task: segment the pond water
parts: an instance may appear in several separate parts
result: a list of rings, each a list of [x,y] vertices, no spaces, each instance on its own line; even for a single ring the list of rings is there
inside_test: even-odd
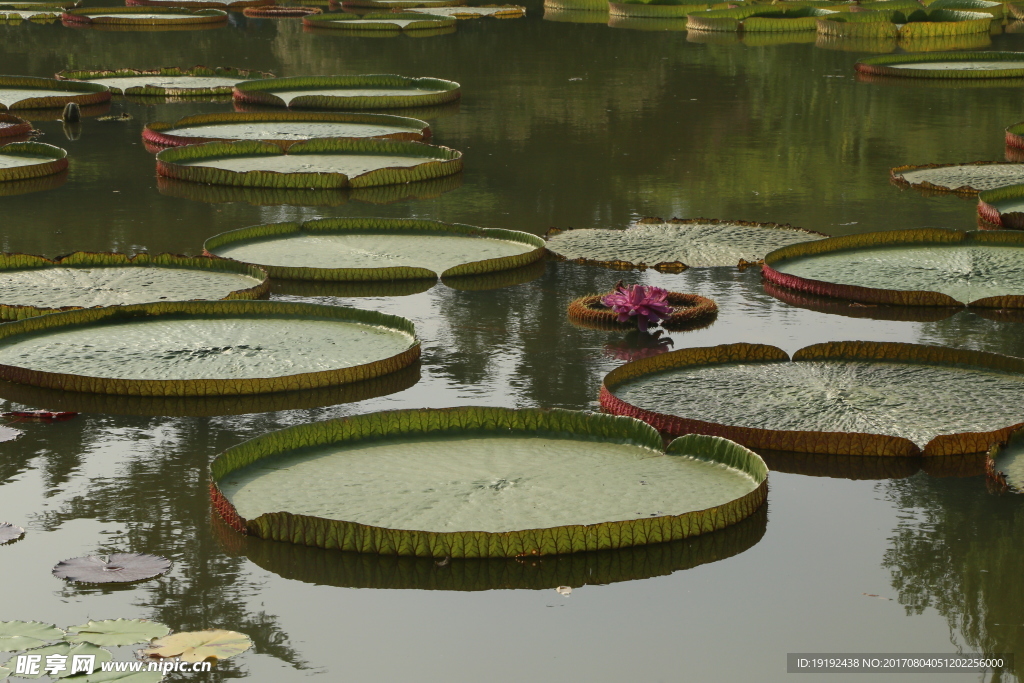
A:
[[[27,527],[26,539],[0,549],[0,573],[7,588],[0,619],[40,620],[66,626],[115,617],[156,619],[178,630],[229,628],[251,634],[257,647],[190,681],[257,681],[784,681],[787,652],[1015,652],[1024,657],[1024,595],[1019,578],[1024,498],[989,495],[972,459],[905,461],[772,454],[768,514],[701,540],[586,558],[440,566],[347,556],[244,540],[211,521],[204,468],[218,452],[245,439],[310,420],[395,408],[488,405],[594,409],[602,376],[632,354],[657,352],[657,338],[637,347],[636,336],[575,328],[564,319],[567,302],[625,279],[713,297],[721,307],[717,322],[703,330],[665,335],[678,348],[742,341],[774,344],[791,353],[812,343],[852,339],[939,344],[1024,356],[1020,323],[992,320],[964,311],[923,322],[873,319],[859,306],[838,315],[790,305],[766,294],[756,269],[692,269],[679,274],[625,273],[550,261],[539,279],[499,290],[463,291],[441,285],[403,298],[276,294],[273,298],[359,306],[409,317],[424,341],[421,380],[390,396],[325,407],[218,417],[157,417],[94,413],[56,424],[19,424],[23,437],[0,445],[0,519]],[[84,119],[78,139],[68,140],[58,120],[34,120],[45,141],[70,151],[68,182],[54,189],[0,197],[2,250],[55,256],[77,250],[199,253],[207,236],[248,225],[336,216],[414,217],[542,233],[550,227],[622,228],[641,216],[722,218],[787,223],[834,235],[921,227],[973,228],[976,201],[898,189],[887,181],[890,166],[1003,159],[1003,129],[1021,118],[1019,86],[922,88],[913,83],[858,83],[852,64],[866,53],[821,49],[811,43],[765,46],[689,42],[686,32],[610,29],[605,18],[547,21],[535,0],[523,20],[463,22],[455,34],[426,38],[363,38],[303,32],[299,20],[252,20],[233,12],[222,31],[105,33],[30,23],[0,27],[5,73],[47,77],[62,69],[215,65],[272,71],[281,77],[323,73],[393,73],[454,79],[464,87],[462,103],[411,115],[430,120],[436,142],[465,152],[462,185],[448,192],[386,204],[355,202],[316,207],[207,203],[161,194],[140,134],[145,123],[232,109],[229,100],[138,103],[116,98],[109,113],[130,113],[129,122]],[[61,559],[104,551],[153,552],[173,559],[176,567],[164,578],[119,590],[66,585],[48,572]],[[991,49],[1024,51],[1024,34],[993,35]],[[4,401],[0,409],[55,406]],[[942,680],[977,681],[975,674],[954,674]],[[552,589],[561,583],[576,587],[567,597]],[[481,581],[490,575],[539,579]],[[985,680],[1016,680],[1013,670]],[[838,673],[829,682],[864,680]],[[894,673],[871,681],[907,681]]]

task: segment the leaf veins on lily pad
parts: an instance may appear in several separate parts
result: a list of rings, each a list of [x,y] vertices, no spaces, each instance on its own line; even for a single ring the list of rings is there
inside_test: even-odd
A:
[[[25,529],[17,525],[5,522],[0,523],[0,545],[12,542],[21,539],[25,532]]]
[[[0,652],[13,652],[41,646],[52,641],[60,639],[64,636],[64,631],[54,625],[35,621],[9,621],[0,623]]]
[[[94,656],[97,669],[101,663],[112,661],[112,654],[108,651],[90,644],[83,643],[79,644],[60,643],[33,649],[22,654],[29,655],[41,655],[39,673],[35,675],[16,674],[20,677],[37,679],[48,675],[54,678],[64,678],[71,675],[71,665],[74,656]],[[51,674],[46,673],[45,669],[47,656],[56,655],[63,658],[65,668],[61,671]],[[18,655],[16,655],[2,665],[7,668],[14,669]],[[81,679],[75,677],[76,681]]]
[[[142,650],[143,655],[156,658],[168,658],[177,657],[186,662],[200,662],[211,658],[220,660],[242,653],[251,647],[252,643],[248,636],[238,632],[216,629],[178,633],[153,641],[153,647]]]
[[[133,553],[116,553],[108,556],[87,556],[63,560],[55,566],[52,572],[56,577],[79,583],[92,584],[117,583],[128,583],[150,579],[165,573],[171,569],[172,561],[156,555]]]
[[[64,639],[68,642],[75,643],[85,642],[100,646],[123,646],[147,642],[166,635],[170,632],[170,628],[160,623],[141,619],[113,619],[100,621],[90,621],[83,625],[70,627]]]

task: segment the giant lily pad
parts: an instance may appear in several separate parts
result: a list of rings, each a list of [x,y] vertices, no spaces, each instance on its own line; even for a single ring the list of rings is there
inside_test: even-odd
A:
[[[108,101],[111,95],[108,87],[100,85],[62,81],[54,79],[14,76],[0,76],[0,110],[45,109],[63,108],[69,103],[75,103],[81,106],[96,104]]]
[[[717,304],[712,300],[699,295],[677,292],[668,292],[666,299],[667,303],[672,306],[672,313],[659,323],[667,330],[687,330],[706,326],[712,322],[717,315],[718,309]],[[568,317],[571,322],[586,327],[605,330],[635,329],[637,325],[633,317],[627,322],[618,322],[616,313],[602,302],[604,295],[589,295],[573,300],[568,307]]]
[[[0,652],[14,652],[39,647],[56,640],[62,639],[65,634],[63,630],[53,625],[35,621],[9,621],[0,623]]]
[[[419,359],[420,347],[411,322],[405,318],[356,309],[308,304],[256,301],[158,303],[67,311],[0,325],[0,379],[31,385],[75,391],[150,396],[198,396],[250,394],[332,386],[377,377],[403,368]]]
[[[9,543],[21,539],[25,533],[25,529],[17,525],[5,522],[0,523],[0,545]],[[18,431],[5,426],[0,426],[0,442],[9,441],[20,435]],[[3,650],[2,622],[0,622],[0,650]]]
[[[370,109],[429,106],[458,100],[461,95],[460,86],[455,82],[432,78],[410,78],[393,75],[361,75],[357,76],[312,76],[268,79],[246,82],[236,86],[233,96],[236,101],[298,108],[339,109]]]
[[[818,19],[817,27],[820,34],[848,37],[932,38],[972,34],[989,34],[992,16],[985,13],[946,9],[878,9],[869,11],[841,13]],[[869,58],[858,63],[857,69],[867,62],[886,58]],[[907,63],[914,61],[900,54]]]
[[[444,7],[461,6],[466,4],[466,0],[342,0],[341,5],[346,8],[367,8],[387,10],[401,10],[413,8],[425,8],[430,9]]]
[[[29,133],[33,130],[32,124],[28,121],[19,117],[4,113],[0,113],[0,138],[9,137],[16,137],[25,135]]]
[[[0,182],[23,181],[60,173],[68,167],[67,152],[59,147],[37,142],[15,142],[0,147]]]
[[[811,293],[777,285],[772,280],[764,280],[763,286],[766,293],[773,297],[790,305],[819,312],[844,316],[844,317],[907,322],[935,322],[949,318],[963,309],[952,306],[933,306],[878,304],[870,304]],[[1024,317],[1024,309],[994,309],[974,308],[974,312],[983,316],[986,312],[1015,310]]]
[[[610,16],[637,18],[673,18],[686,19],[688,14],[702,12],[712,9],[721,9],[729,7],[727,3],[661,2],[645,2],[641,1],[627,2],[608,2],[608,12]]]
[[[1019,272],[1018,263],[1024,252],[1024,235],[1012,232],[966,232],[942,229],[919,229],[853,235],[779,249],[767,255],[762,272],[768,282],[799,291],[872,304],[922,306],[974,306],[986,308],[1024,308],[1024,272]]]
[[[215,508],[230,525],[257,537],[359,552],[430,557],[506,557],[544,555],[616,548],[681,539],[730,525],[752,514],[765,500],[767,471],[759,456],[726,440],[694,436],[676,441],[664,451],[660,436],[644,424],[605,415],[559,411],[457,408],[442,410],[409,410],[363,415],[290,428],[231,448],[213,460],[211,494]],[[396,475],[407,484],[397,489],[390,484]]]
[[[907,165],[893,168],[890,172],[891,179],[895,184],[905,187],[915,187],[931,191],[948,192],[965,195],[975,195],[982,191],[1024,183],[1024,164],[986,161],[964,164],[931,164],[916,166]]]
[[[40,656],[38,673],[34,675],[21,673],[14,674],[21,678],[37,679],[47,675],[56,678],[65,678],[71,675],[73,658],[77,656],[94,656],[93,662],[97,668],[103,663],[111,661],[112,656],[109,651],[87,643],[76,644],[64,643],[55,644],[32,649],[13,657],[2,665],[10,670],[16,671],[17,658],[22,655],[35,655]],[[46,669],[48,656],[55,656],[59,657],[55,665],[60,668],[53,673],[47,673]]]
[[[125,69],[109,70],[67,70],[55,74],[58,79],[106,85],[112,93],[136,96],[189,96],[230,95],[237,83],[253,79],[262,79],[273,77],[271,73],[238,69],[231,67],[215,67],[197,66],[189,69],[167,68],[148,70]]]
[[[1003,230],[1024,230],[1024,183],[980,192],[977,210],[982,229]]]
[[[27,19],[34,22],[43,23],[58,20],[62,15],[64,10],[59,7],[46,7],[24,8],[20,9],[12,8],[8,8],[0,6],[0,22],[16,23]]]
[[[168,254],[130,256],[123,254],[78,252],[56,260],[21,254],[0,254],[0,320],[14,320],[57,311],[100,306],[134,304],[162,300],[255,299],[264,297],[270,289],[267,274],[258,268],[207,257],[187,257]]]
[[[211,629],[203,631],[178,633],[160,638],[152,643],[152,647],[142,650],[143,655],[155,658],[179,658],[185,662],[201,662],[208,659],[223,660],[244,652],[252,646],[252,642],[246,634],[218,629]]]
[[[865,74],[927,79],[969,79],[1018,78],[1024,76],[1024,52],[934,52],[922,54],[906,54],[888,55],[863,59],[857,62],[855,70]]]
[[[1024,493],[1024,429],[1016,431],[1007,438],[1005,442],[993,446],[987,455],[986,473],[990,481],[994,482],[997,490],[1010,491],[1017,493]]]
[[[840,14],[835,10],[805,7],[781,9],[759,5],[747,5],[734,8],[690,13],[687,18],[689,29],[708,31],[781,32],[806,30],[811,31],[816,30],[819,18]]]
[[[183,8],[146,7],[90,7],[65,11],[62,20],[67,23],[131,26],[157,26],[166,25],[189,26],[200,24],[227,23],[227,13],[221,10],[212,9],[190,10]]]
[[[275,0],[126,0],[126,5],[130,7],[135,6],[164,7],[176,8],[205,9],[241,10],[246,8],[259,7],[273,4]]]
[[[435,16],[451,17],[460,20],[465,20],[486,17],[491,17],[502,19],[520,18],[526,15],[525,7],[517,5],[483,5],[471,7],[432,7],[428,9],[408,9],[405,13],[431,14]]]
[[[167,149],[157,154],[157,171],[159,175],[195,182],[246,187],[309,188],[327,189],[409,183],[452,175],[462,170],[462,153],[449,148],[411,141],[378,139],[339,139],[327,138],[295,143],[286,150],[275,144],[257,141],[217,142]]]
[[[316,138],[341,137],[398,139],[420,141],[431,134],[428,123],[415,119],[380,114],[280,112],[248,113],[232,112],[189,116],[172,123],[158,122],[147,124],[142,137],[151,144],[165,146],[180,146],[214,141],[257,140],[273,143],[286,149],[296,143]]]
[[[169,571],[173,566],[170,560],[156,555],[137,553],[116,553],[107,555],[77,557],[61,561],[52,570],[53,576],[76,583],[90,584],[131,583],[152,579]]]
[[[413,31],[451,28],[456,26],[457,22],[454,18],[424,14],[397,12],[380,12],[361,15],[342,13],[333,13],[314,15],[303,18],[303,25],[314,28],[339,29],[350,31],[371,31],[390,30]]]
[[[347,281],[370,280],[400,280],[475,275],[520,267],[539,260],[545,252],[543,240],[527,233],[421,220],[367,218],[363,219],[328,219],[257,226],[226,232],[211,238],[203,245],[207,253],[248,263],[261,263],[274,278]]]
[[[302,17],[314,14],[320,14],[324,11],[318,7],[287,5],[283,6],[279,5],[264,5],[266,6],[252,7],[243,10],[243,14],[248,17],[257,18],[291,18]]]
[[[792,359],[777,347],[755,344],[738,344],[680,350],[629,363],[607,374],[599,397],[603,408],[612,413],[639,417],[670,435],[701,433],[725,436],[753,448],[844,455],[901,456],[981,453],[1005,436],[1022,420],[1016,397],[1024,388],[1024,359],[988,353],[910,344],[871,342],[836,342],[809,346],[795,353]]]
[[[1008,160],[1020,162],[1024,159],[1024,155],[1019,155],[1019,150],[1024,149],[1024,122],[1020,122],[1007,127],[1005,131],[1005,142],[1007,146],[1006,152]],[[1011,157],[1011,152],[1017,153],[1016,159]]]
[[[828,237],[823,234],[786,225],[698,218],[689,220],[652,218],[642,220],[636,225],[625,230],[583,229],[562,231],[552,230],[547,237],[547,248],[557,256],[576,262],[619,268],[637,268],[652,267],[663,270],[680,270],[687,267],[730,266],[761,260],[766,253],[783,246]]]
[[[934,0],[934,2],[929,2],[925,0],[924,4],[930,9],[943,9],[960,10],[990,14],[994,19],[1003,19],[1009,7],[1010,3],[994,2],[987,0]]]
[[[69,628],[64,640],[71,643],[89,643],[99,646],[124,646],[146,642],[166,635],[170,632],[170,628],[160,623],[142,619],[111,619],[100,621],[89,621],[85,624]]]

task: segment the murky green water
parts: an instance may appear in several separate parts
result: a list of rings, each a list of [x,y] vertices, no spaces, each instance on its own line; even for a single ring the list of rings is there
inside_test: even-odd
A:
[[[249,633],[257,648],[194,680],[445,681],[783,681],[787,652],[1024,652],[1024,592],[1020,583],[1022,498],[989,496],[973,461],[900,461],[772,455],[768,515],[702,539],[625,553],[527,562],[429,564],[334,554],[242,540],[210,521],[204,467],[217,452],[244,439],[298,422],[369,411],[420,406],[488,405],[594,408],[601,376],[631,355],[655,353],[660,341],[570,327],[564,308],[577,295],[608,290],[620,277],[714,297],[722,310],[712,327],[668,336],[676,348],[742,341],[776,344],[789,352],[816,342],[856,339],[939,344],[1024,355],[1020,323],[990,320],[965,312],[915,323],[885,311],[844,306],[844,316],[798,307],[767,295],[755,270],[695,269],[678,275],[618,273],[551,261],[537,280],[504,289],[466,292],[441,285],[406,297],[332,297],[328,288],[274,298],[358,305],[411,317],[425,345],[421,379],[403,392],[355,403],[256,414],[201,418],[90,414],[59,424],[23,424],[21,440],[0,444],[0,518],[29,528],[25,540],[0,548],[4,598],[0,619],[37,619],[69,626],[90,618],[145,617],[182,629],[224,627]],[[417,217],[542,233],[550,227],[621,227],[644,215],[775,221],[835,234],[930,226],[971,229],[975,202],[900,190],[887,182],[890,166],[1003,158],[1003,128],[1022,118],[1019,86],[949,88],[855,81],[852,63],[864,53],[816,48],[813,43],[767,46],[691,42],[683,31],[648,32],[542,19],[543,8],[531,1],[527,19],[463,21],[450,36],[380,39],[304,33],[298,20],[248,20],[232,12],[229,26],[205,31],[109,32],[30,24],[0,27],[4,72],[44,77],[62,69],[219,65],[274,71],[279,76],[325,73],[396,73],[452,79],[463,85],[462,104],[406,114],[430,120],[434,141],[466,153],[460,188],[384,205],[356,199],[319,207],[210,204],[162,194],[139,134],[145,122],[231,109],[230,102],[114,102],[110,113],[131,113],[130,122],[84,120],[79,139],[68,141],[58,121],[36,121],[45,141],[69,149],[71,165],[65,184],[45,191],[0,197],[2,250],[56,255],[82,249],[197,253],[208,236],[245,225],[333,216]],[[49,575],[58,560],[101,551],[148,551],[173,558],[176,567],[164,578],[125,589],[73,588]],[[1024,49],[1024,36],[994,35],[991,49]],[[557,584],[577,587],[567,598],[552,590]],[[56,396],[31,407],[59,407]],[[829,682],[865,679],[837,673]],[[976,681],[962,673],[943,680]]]

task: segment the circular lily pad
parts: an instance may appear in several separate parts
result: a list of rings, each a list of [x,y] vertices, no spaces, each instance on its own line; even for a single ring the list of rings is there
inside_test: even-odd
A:
[[[476,275],[520,267],[541,259],[545,252],[543,240],[528,233],[430,221],[399,219],[362,218],[358,219],[328,219],[257,226],[222,233],[205,241],[204,250],[210,254],[247,263],[259,263],[275,278],[336,281],[401,280]]]
[[[1024,235],[1012,232],[968,232],[940,229],[921,229],[851,235],[777,250],[766,256],[762,272],[766,281],[799,291],[872,304],[920,306],[974,306],[986,308],[1024,308],[1024,274],[1017,266],[1024,252]]]
[[[136,553],[116,553],[108,555],[76,557],[59,562],[52,570],[54,576],[71,582],[87,584],[130,583],[152,579],[169,571],[172,567],[172,561],[156,555]]]
[[[688,29],[706,31],[751,32],[766,32],[811,31],[816,30],[818,18],[840,14],[835,10],[804,6],[802,7],[780,9],[773,6],[766,7],[762,5],[751,4],[734,8],[703,11],[693,11],[687,15]]]
[[[980,192],[977,210],[981,228],[987,230],[1024,230],[1024,183]]]
[[[712,9],[719,9],[728,7],[727,3],[681,3],[627,2],[608,2],[608,15],[615,17],[644,18],[676,18],[685,20],[688,14],[708,11]]]
[[[148,7],[90,7],[66,11],[62,17],[63,21],[70,23],[97,24],[132,26],[149,26],[172,25],[186,26],[200,24],[227,23],[227,13],[221,10],[212,9],[190,10],[182,8]]]
[[[946,9],[922,9],[917,6],[903,9],[881,9],[857,12],[843,12],[818,19],[818,32],[822,34],[850,37],[858,37],[914,39],[959,36],[973,34],[988,34],[991,28],[992,16],[986,13]],[[878,64],[872,60],[886,58],[870,58],[857,63],[856,69],[861,70],[862,65]],[[911,59],[904,59],[902,63],[912,63]],[[880,72],[866,71],[876,75]]]
[[[659,323],[667,330],[684,330],[706,326],[717,316],[718,306],[713,300],[694,294],[675,292],[669,292],[665,300],[672,306],[673,312]],[[618,322],[616,313],[609,307],[602,303],[603,294],[585,296],[572,301],[568,308],[568,317],[571,322],[586,327],[605,330],[623,330],[634,329],[638,326],[632,319],[628,322]]]
[[[393,75],[360,75],[356,76],[311,76],[267,79],[241,83],[235,87],[233,97],[238,102],[300,108],[336,109],[373,109],[430,106],[458,100],[461,95],[459,83],[433,78],[410,78]]]
[[[1024,77],[1024,52],[987,52],[935,52],[919,54],[900,54],[879,56],[859,60],[855,67],[858,72],[875,75],[929,79],[970,79],[1015,78]]]
[[[111,96],[109,89],[102,85],[62,81],[54,79],[14,76],[0,76],[0,110],[49,109],[62,108],[72,102],[82,106],[107,102]]]
[[[6,668],[16,672],[18,658],[24,655],[39,656],[39,673],[35,675],[14,673],[18,678],[38,679],[48,675],[44,670],[47,663],[47,658],[52,656],[58,658],[56,663],[63,668],[52,674],[52,678],[63,679],[70,676],[74,658],[82,656],[91,657],[98,671],[101,664],[111,661],[112,655],[109,651],[87,643],[72,644],[64,642],[32,649],[14,656],[2,665]],[[88,679],[76,677],[76,681],[86,682]]]
[[[170,7],[174,8],[179,7],[193,9],[214,9],[235,10],[272,5],[275,0],[126,0],[126,6]]]
[[[295,143],[317,138],[337,137],[356,138],[380,138],[418,141],[430,136],[431,132],[428,124],[421,120],[380,114],[279,112],[247,113],[231,112],[184,117],[173,123],[157,122],[148,124],[143,132],[143,139],[154,145],[179,146],[215,141],[256,140],[273,143],[286,149]]]
[[[216,509],[230,525],[257,537],[360,552],[431,557],[509,557],[580,552],[675,540],[721,528],[749,516],[765,501],[767,470],[759,456],[726,440],[694,436],[675,441],[664,451],[660,436],[644,424],[603,415],[562,411],[457,408],[444,410],[409,410],[363,415],[291,428],[229,449],[212,462],[211,495]],[[398,488],[388,484],[397,473],[409,485]]]
[[[320,14],[324,11],[318,7],[289,6],[273,5],[268,5],[257,7],[250,7],[243,10],[243,14],[248,17],[257,18],[287,18],[302,17],[315,14]]]
[[[911,165],[895,167],[890,172],[891,179],[895,184],[905,187],[915,187],[932,191],[947,192],[965,195],[975,195],[982,191],[1024,183],[1024,164],[987,161],[981,161],[965,164],[931,164],[916,166]]]
[[[641,418],[667,434],[700,433],[724,436],[754,448],[841,455],[904,456],[982,453],[1009,433],[1022,420],[1015,398],[1024,388],[1024,359],[988,353],[908,344],[873,342],[834,342],[802,348],[792,358],[776,347],[754,344],[738,344],[679,350],[624,365],[607,375],[599,397],[605,411]]]
[[[59,147],[37,142],[15,142],[0,147],[0,183],[15,181],[24,181],[60,173],[68,167],[67,152]]]
[[[417,8],[426,8],[430,9],[444,7],[462,6],[466,4],[466,0],[342,0],[341,5],[346,8],[370,8],[386,10]]]
[[[273,77],[270,73],[225,67],[208,68],[202,65],[188,69],[166,68],[150,70],[123,69],[111,70],[66,70],[55,74],[58,79],[106,85],[112,93],[136,96],[189,96],[230,95],[237,83],[247,80]]]
[[[78,252],[55,260],[24,254],[0,254],[0,320],[14,320],[64,310],[102,306],[134,304],[164,300],[262,299],[269,290],[269,281],[265,272],[256,267],[218,259],[163,254],[159,255],[140,254],[134,257],[123,254]]]
[[[295,143],[286,150],[275,144],[260,141],[216,142],[167,149],[157,154],[157,173],[162,176],[194,182],[247,187],[310,188],[324,189],[399,184],[436,178],[456,174],[462,170],[462,153],[448,148],[413,141],[376,139],[339,139],[327,138]]]
[[[0,378],[23,384],[83,392],[149,396],[205,396],[251,394],[332,386],[381,376],[408,366],[418,360],[420,348],[411,323],[404,318],[357,309],[294,303],[255,301],[156,303],[61,312],[0,325]]]
[[[170,632],[170,628],[160,623],[142,619],[125,619],[121,618],[98,621],[89,620],[86,624],[70,627],[63,640],[72,643],[88,643],[99,646],[124,646],[141,643],[146,643],[152,640],[166,635]]]
[[[783,246],[828,237],[823,234],[786,225],[710,219],[672,219],[648,218],[625,230],[586,229],[552,230],[547,237],[547,248],[557,256],[566,260],[621,269],[652,267],[659,270],[678,271],[687,267],[732,266],[761,260],[766,253]]]
[[[141,650],[144,656],[156,658],[177,658],[185,662],[201,662],[209,659],[220,660],[226,659],[246,651],[253,645],[251,639],[243,633],[218,629],[210,629],[203,631],[177,633],[160,638],[152,643],[152,647]]]
[[[308,27],[354,31],[368,31],[391,30],[412,31],[448,28],[456,26],[457,19],[434,15],[399,12],[380,12],[361,15],[338,13],[322,14],[303,18],[303,24]]]
[[[25,529],[17,525],[5,522],[0,523],[0,545],[10,543],[21,539],[25,533]],[[15,430],[6,427],[0,426],[0,442],[11,440],[15,437],[8,438],[4,438],[5,433],[13,433],[15,436],[21,434]],[[0,650],[4,650],[4,622],[0,622]]]
[[[0,652],[14,652],[39,647],[56,640],[62,639],[65,634],[63,630],[52,624],[48,624],[36,621],[7,621],[0,623]],[[1,531],[4,525],[0,525]]]
[[[431,14],[435,16],[450,17],[460,20],[465,20],[483,17],[492,17],[502,19],[520,18],[526,16],[526,8],[518,5],[482,5],[471,7],[458,6],[454,7],[432,7],[425,9],[408,9],[407,13]]]

